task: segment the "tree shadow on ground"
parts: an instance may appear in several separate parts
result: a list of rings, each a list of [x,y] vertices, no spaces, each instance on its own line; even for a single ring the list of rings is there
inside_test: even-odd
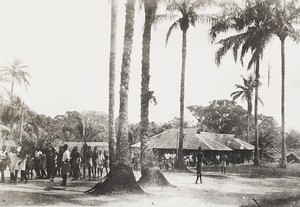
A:
[[[225,179],[234,179],[225,175],[227,174],[224,175],[223,173],[223,175],[221,174],[206,174],[208,175],[205,174],[201,176],[206,177],[212,178]]]
[[[245,205],[240,206],[242,207],[248,207],[267,206],[273,206],[271,207],[280,206],[289,206],[287,207],[294,206],[300,206],[300,195],[279,195],[276,196],[273,194],[269,196],[266,198],[259,200],[258,199],[256,200],[257,204],[254,202],[253,204]]]

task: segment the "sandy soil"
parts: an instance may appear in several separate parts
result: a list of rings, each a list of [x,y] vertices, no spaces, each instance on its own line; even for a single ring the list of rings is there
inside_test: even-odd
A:
[[[295,177],[271,178],[252,178],[244,175],[230,174],[223,175],[215,172],[204,172],[203,184],[195,184],[195,173],[188,173],[163,172],[170,183],[176,186],[175,188],[164,188],[152,187],[144,188],[145,195],[122,195],[100,196],[91,196],[83,193],[99,181],[78,180],[80,181],[69,181],[68,186],[63,189],[59,187],[61,179],[57,178],[53,184],[47,180],[36,180],[30,181],[26,184],[20,182],[15,185],[8,183],[0,183],[0,206],[115,206],[120,207],[128,206],[132,207],[151,206],[158,206],[163,207],[170,206],[174,207],[179,206],[197,207],[202,206],[258,206],[255,201],[261,206],[300,206],[300,179]],[[50,186],[58,187],[56,190],[45,190]],[[140,173],[135,173],[137,179]]]

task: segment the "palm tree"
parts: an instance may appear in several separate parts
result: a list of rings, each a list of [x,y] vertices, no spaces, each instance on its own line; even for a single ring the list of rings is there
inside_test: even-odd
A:
[[[140,160],[142,172],[147,166],[147,162],[149,159],[151,151],[148,147],[148,143],[150,138],[149,129],[149,100],[153,97],[153,92],[149,91],[150,75],[150,52],[151,36],[152,24],[154,21],[155,15],[157,8],[158,4],[157,0],[145,0],[143,1],[145,13],[144,31],[143,34],[142,58],[141,91],[141,98],[140,131],[141,151],[141,155]]]
[[[247,68],[250,69],[254,64],[255,68],[255,108],[254,112],[255,126],[255,143],[254,164],[258,166],[259,160],[259,155],[258,146],[259,142],[258,137],[258,90],[260,83],[259,79],[260,69],[260,60],[262,59],[264,50],[266,46],[271,39],[273,34],[269,26],[269,24],[273,14],[270,8],[274,8],[272,1],[265,1],[247,0],[242,7],[234,3],[224,5],[223,13],[210,30],[210,35],[213,41],[215,40],[217,35],[221,33],[225,33],[233,29],[238,33],[223,39],[218,42],[221,46],[216,53],[216,64],[220,65],[222,57],[230,50],[232,49],[235,62],[240,51],[240,60],[243,65],[243,60],[248,51],[250,50],[252,54]]]
[[[11,88],[10,95],[13,96],[14,86],[16,80],[19,84],[20,84],[24,83],[25,87],[30,86],[30,84],[28,80],[28,77],[30,77],[30,74],[26,71],[24,70],[28,69],[28,67],[27,65],[23,65],[23,61],[19,59],[14,59],[12,63],[9,64],[9,66],[1,66],[2,70],[0,72],[2,73],[1,75],[11,82]]]
[[[250,118],[252,110],[252,103],[253,91],[255,87],[254,80],[253,76],[251,74],[247,79],[243,77],[243,83],[244,85],[237,84],[235,85],[238,90],[232,93],[231,94],[230,96],[235,100],[240,97],[242,98],[240,99],[247,101],[247,139],[249,143],[250,141]]]
[[[153,158],[152,154],[152,150],[148,147],[150,139],[149,124],[149,102],[152,98],[156,104],[156,100],[153,95],[154,91],[149,91],[150,75],[150,57],[151,35],[152,25],[155,19],[156,13],[158,6],[158,0],[143,0],[145,13],[145,17],[143,37],[142,58],[141,91],[141,112],[140,119],[141,117],[140,126],[140,131],[141,153],[140,161],[141,165],[141,176],[138,182],[141,185],[153,184],[164,185],[170,185],[163,175],[159,170],[155,170],[151,169],[151,159]]]
[[[115,92],[115,74],[116,52],[116,46],[117,24],[117,0],[111,0],[111,22],[110,43],[110,50],[109,71],[109,121],[108,125],[109,143],[109,154],[111,168],[115,163],[116,161],[116,147],[115,126],[114,120]]]
[[[180,95],[180,119],[179,136],[178,159],[177,163],[176,168],[181,169],[186,169],[183,159],[183,144],[184,134],[183,130],[184,120],[184,100],[185,92],[184,94],[185,86],[185,69],[186,65],[187,45],[187,31],[190,25],[195,26],[196,22],[207,22],[213,19],[207,15],[201,15],[196,13],[197,9],[203,8],[212,4],[213,0],[171,0],[167,5],[166,11],[171,14],[159,15],[158,19],[160,20],[165,19],[169,20],[170,19],[176,19],[170,27],[167,33],[166,38],[166,45],[169,38],[173,31],[179,27],[182,32],[182,59],[181,72]],[[178,13],[181,15],[173,15],[173,13]]]
[[[139,186],[136,181],[131,167],[130,166],[129,144],[128,135],[128,96],[129,88],[130,72],[130,68],[132,48],[134,28],[135,4],[136,0],[127,0],[126,7],[126,17],[125,24],[124,41],[122,59],[121,74],[120,91],[119,116],[117,137],[116,154],[117,161],[115,166],[111,169],[106,179],[103,183],[99,183],[95,185],[92,189],[88,190],[89,193],[102,194],[120,192],[126,192],[139,193],[143,192]]]
[[[287,37],[296,42],[300,42],[300,30],[295,28],[296,24],[298,27],[300,24],[300,6],[297,0],[292,0],[287,2],[284,0],[282,5],[280,0],[276,1],[276,7],[272,11],[274,12],[274,16],[271,27],[275,35],[280,39],[281,45],[281,74],[282,78],[281,85],[282,86],[281,91],[281,120],[282,124],[281,128],[282,144],[282,152],[281,167],[287,167],[286,153],[286,149],[285,126],[285,41]]]
[[[119,114],[119,118],[117,138],[117,162],[125,164],[130,165],[129,149],[128,136],[128,95],[129,89],[130,71],[130,67],[132,47],[133,40],[134,28],[135,0],[127,0],[126,7],[125,33],[124,34],[124,43],[122,59],[121,73],[120,94]]]

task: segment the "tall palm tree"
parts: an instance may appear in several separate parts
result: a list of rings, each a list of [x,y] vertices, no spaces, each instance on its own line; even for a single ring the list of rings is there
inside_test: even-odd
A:
[[[252,105],[253,91],[255,87],[254,77],[251,75],[247,79],[243,77],[243,83],[244,85],[237,84],[235,85],[238,90],[232,93],[231,94],[230,96],[235,100],[240,97],[242,98],[240,99],[247,101],[247,139],[249,143],[250,141],[250,118],[252,111]]]
[[[153,92],[149,91],[150,75],[150,52],[151,36],[152,24],[154,21],[155,15],[157,8],[158,0],[144,0],[143,2],[145,13],[145,18],[143,35],[142,58],[142,63],[141,86],[141,98],[140,131],[141,151],[141,155],[140,160],[142,171],[147,167],[147,162],[150,157],[151,151],[148,147],[150,137],[149,130],[149,100],[152,98]]]
[[[136,0],[127,0],[126,7],[125,33],[124,34],[124,42],[122,58],[121,75],[120,89],[119,118],[117,138],[117,159],[118,163],[121,163],[126,165],[130,165],[129,145],[128,138],[128,94],[129,90],[130,70],[131,57],[133,40],[134,29],[134,25],[135,7]]]
[[[283,0],[283,6],[281,1],[277,0],[276,3],[276,7],[272,11],[274,12],[273,16],[274,16],[271,27],[275,35],[280,39],[281,45],[281,74],[282,78],[281,85],[282,86],[281,91],[281,120],[282,124],[281,128],[282,144],[282,152],[281,167],[287,167],[286,153],[286,149],[285,126],[285,42],[286,38],[290,38],[292,40],[296,42],[300,42],[300,30],[294,27],[300,25],[300,6],[297,0],[292,0],[287,2]]]
[[[117,24],[117,0],[111,0],[111,21],[110,42],[110,50],[109,71],[109,121],[108,125],[109,143],[109,151],[110,163],[111,167],[115,164],[116,160],[116,139],[115,135],[114,110],[115,102],[114,104],[115,98],[115,75],[116,53],[116,46]]]
[[[254,112],[255,126],[255,141],[254,164],[258,166],[259,160],[259,155],[258,146],[259,142],[258,137],[258,90],[260,83],[259,79],[260,69],[260,60],[262,59],[264,50],[266,46],[272,37],[272,32],[269,26],[268,26],[273,15],[270,8],[274,8],[272,1],[267,1],[247,0],[244,5],[241,6],[235,3],[225,4],[224,9],[222,14],[210,30],[210,35],[213,41],[215,40],[217,35],[221,33],[225,33],[233,29],[237,34],[228,37],[223,39],[218,42],[221,46],[216,53],[216,64],[220,65],[222,57],[230,50],[232,49],[235,62],[240,52],[240,60],[243,65],[243,59],[249,50],[251,53],[251,57],[247,68],[250,69],[254,64],[255,68],[255,108]]]
[[[124,41],[122,59],[121,74],[120,91],[119,116],[117,137],[116,154],[117,161],[115,166],[111,169],[105,181],[97,184],[91,189],[85,192],[88,192],[86,193],[103,194],[121,192],[126,192],[139,193],[143,192],[137,183],[132,170],[130,166],[129,143],[128,136],[128,96],[129,88],[130,72],[130,68],[132,48],[134,28],[135,4],[136,0],[127,0],[126,7],[126,17],[125,24]]]
[[[1,75],[11,82],[11,88],[10,95],[13,96],[14,86],[16,80],[19,84],[20,84],[24,83],[25,87],[30,86],[28,79],[30,76],[30,74],[25,70],[28,69],[28,66],[23,64],[23,61],[19,59],[15,59],[8,65],[10,66],[1,66]]]
[[[187,44],[187,31],[190,25],[195,26],[196,22],[206,22],[212,19],[207,15],[201,15],[196,13],[197,9],[203,8],[212,4],[213,0],[173,0],[168,2],[166,10],[170,14],[161,15],[157,18],[160,20],[167,19],[167,20],[172,19],[176,19],[170,27],[167,33],[166,38],[166,45],[169,38],[173,31],[179,27],[182,32],[182,59],[181,72],[180,95],[180,119],[179,136],[178,159],[177,163],[176,168],[180,169],[184,169],[186,168],[184,164],[183,157],[183,144],[184,134],[183,130],[184,122],[184,100],[185,92],[184,94],[185,86],[185,70],[186,66]],[[174,13],[178,13],[181,15],[174,15]]]

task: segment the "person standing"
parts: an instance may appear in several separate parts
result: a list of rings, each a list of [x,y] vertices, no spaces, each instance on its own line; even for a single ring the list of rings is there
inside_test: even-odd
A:
[[[69,165],[70,157],[70,153],[68,149],[68,145],[66,144],[64,144],[62,149],[63,153],[62,156],[62,160],[61,173],[63,181],[62,180],[61,186],[66,186],[67,180],[67,176]]]
[[[36,173],[36,178],[39,179],[41,178],[41,164],[42,152],[37,148],[34,154],[35,169]]]
[[[198,150],[196,154],[196,163],[197,173],[197,177],[195,183],[198,184],[199,177],[200,179],[200,183],[202,183],[202,169],[204,157],[201,146],[200,147],[199,145]]]
[[[57,157],[57,170],[56,168],[58,176],[60,177],[61,175],[62,159],[63,151],[63,146],[59,146],[59,151]]]
[[[53,147],[51,146],[49,146],[46,152],[46,156],[47,170],[47,178],[52,182],[54,181],[55,173],[56,173],[55,170],[56,172],[55,165],[55,152]]]
[[[18,166],[18,158],[16,149],[13,145],[10,149],[9,156],[9,164],[10,178],[10,182],[16,184],[16,181],[15,172]]]
[[[220,163],[220,155],[218,153],[216,156],[216,163],[218,167]]]
[[[94,146],[94,149],[92,153],[92,169],[93,179],[96,179],[96,175],[98,167],[98,162],[97,164],[98,157],[98,153],[97,146]]]
[[[98,178],[100,173],[100,177],[102,177],[103,171],[104,160],[104,156],[101,150],[99,150],[98,161],[97,159],[98,165]]]
[[[85,159],[86,168],[88,169],[88,176],[89,180],[91,180],[91,176],[93,164],[92,159],[92,153],[91,146],[88,146],[86,152],[85,157],[86,161]]]
[[[109,157],[108,153],[104,150],[104,156],[103,167],[105,168],[106,172],[107,175],[108,173],[109,161]]]
[[[73,150],[72,150],[70,158],[71,159],[70,161],[73,174],[72,172],[73,179],[71,180],[77,180],[79,178],[80,172],[79,166],[80,162],[80,155],[78,151],[78,147],[76,146],[74,146]]]
[[[221,158],[221,173],[224,174],[226,173],[227,160],[227,158],[228,160],[227,155],[222,155]]]
[[[17,154],[19,159],[18,162],[18,169],[16,170],[15,179],[17,179],[17,174],[19,169],[21,173],[21,177],[20,181],[24,181],[26,184],[28,181],[28,180],[26,172],[27,153],[27,150],[25,146],[21,146],[21,147],[18,154]]]
[[[2,151],[0,151],[0,168],[1,178],[1,182],[5,183],[3,182],[5,182],[4,177],[4,171],[6,170],[8,162],[8,157],[9,159],[8,153],[6,149],[6,145],[3,145],[2,147]]]

